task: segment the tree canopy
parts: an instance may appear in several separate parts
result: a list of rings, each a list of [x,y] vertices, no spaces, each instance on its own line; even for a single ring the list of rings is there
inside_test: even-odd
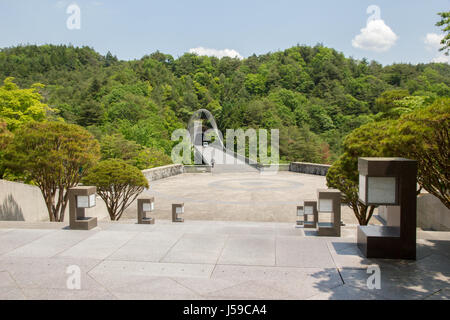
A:
[[[415,100],[416,104],[431,105],[437,98],[450,96],[450,66],[446,64],[398,64],[383,66],[376,62],[349,58],[333,49],[318,45],[313,47],[297,45],[286,50],[251,56],[245,59],[198,56],[190,53],[176,58],[158,51],[134,61],[120,61],[110,53],[104,56],[87,47],[59,46],[50,45],[36,46],[31,45],[0,49],[0,81],[13,76],[16,84],[28,93],[32,92],[41,103],[48,106],[67,122],[84,126],[100,141],[105,137],[122,136],[127,140],[138,145],[168,164],[170,160],[158,154],[170,155],[174,143],[169,139],[175,129],[185,127],[191,115],[199,109],[206,108],[213,113],[222,132],[229,128],[280,129],[281,159],[288,161],[315,161],[331,163],[343,153],[343,140],[352,130],[370,122],[399,117],[412,106],[407,100]],[[41,83],[46,86],[33,89],[34,83]]]
[[[61,122],[30,122],[18,128],[15,132],[14,136],[4,152],[4,165],[12,171],[24,175],[41,189],[49,213],[50,221],[64,221],[64,214],[68,199],[67,189],[76,186],[81,179],[98,160],[100,155],[99,145],[96,139],[88,132],[80,126]]]
[[[448,12],[441,12],[437,14],[441,17],[440,21],[436,23],[436,26],[442,27],[442,31],[444,32],[444,36],[442,40],[441,41],[442,46],[439,51],[444,51],[447,56],[449,54],[450,46],[450,11],[446,11]]]
[[[404,157],[414,159],[418,161],[418,182],[421,187],[441,200],[444,205],[450,209],[450,138],[449,134],[450,122],[450,98],[436,100],[431,106],[420,108],[412,112],[404,114],[397,122],[397,126],[391,126],[387,143],[387,148],[393,153],[398,154]]]
[[[21,125],[33,121],[44,121],[47,117],[48,112],[53,111],[46,104],[42,103],[42,97],[38,90],[43,88],[43,85],[37,83],[32,85],[32,87],[28,89],[21,89],[13,82],[14,78],[10,77],[3,80],[3,86],[0,86],[0,116],[6,123],[9,130],[13,131]]]
[[[346,137],[344,141],[344,152],[328,171],[327,177],[327,186],[339,189],[343,195],[343,202],[348,203],[353,210],[357,219],[361,225],[367,225],[373,213],[374,206],[367,207],[359,201],[358,192],[358,169],[357,162],[359,157],[401,157],[413,159],[418,161],[418,174],[417,179],[419,186],[438,198],[450,209],[450,196],[449,192],[450,186],[450,141],[449,137],[450,117],[450,98],[445,98],[438,99],[430,106],[417,105],[410,101],[412,107],[406,109],[399,118],[375,122],[361,126]]]
[[[83,180],[83,184],[97,186],[97,192],[104,201],[110,216],[111,220],[115,221],[119,220],[127,207],[141,194],[144,189],[149,187],[147,180],[141,171],[135,167],[128,164],[124,161],[120,159],[112,159],[99,162]]]

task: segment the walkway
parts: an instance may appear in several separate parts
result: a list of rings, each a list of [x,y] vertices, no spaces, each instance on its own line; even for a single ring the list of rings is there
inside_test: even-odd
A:
[[[287,222],[294,223],[296,219],[296,206],[302,204],[304,200],[317,199],[316,189],[321,188],[326,188],[326,177],[290,172],[279,172],[273,175],[262,175],[258,172],[232,172],[219,174],[211,173],[183,174],[156,181],[150,183],[150,189],[144,193],[155,197],[155,209],[154,216],[158,219],[171,219],[171,204],[185,202],[185,212],[184,217],[188,220],[246,221],[273,222]],[[346,206],[342,206],[342,218],[345,224],[356,224],[357,222],[351,209]],[[136,215],[136,203],[126,211],[124,218],[134,219]],[[325,214],[321,219],[328,219]],[[376,219],[372,221],[377,224]]]
[[[355,244],[356,228],[345,226],[342,238],[319,238],[314,236],[314,232],[295,228],[289,223],[187,221],[182,225],[160,220],[154,225],[137,225],[132,222],[112,223],[100,223],[99,227],[90,231],[75,231],[62,229],[64,225],[46,223],[36,224],[0,222],[0,299],[360,299],[450,299],[450,233],[436,232],[419,232],[417,261],[368,260],[362,257]],[[381,290],[367,288],[367,265],[378,264],[381,269]],[[67,285],[67,267],[77,265],[81,271],[81,290],[68,290]]]

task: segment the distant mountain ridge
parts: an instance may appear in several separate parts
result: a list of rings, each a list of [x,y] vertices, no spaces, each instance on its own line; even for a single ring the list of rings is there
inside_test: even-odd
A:
[[[91,48],[60,45],[26,45],[0,49],[0,82],[7,77],[15,77],[14,81],[22,87],[28,87],[37,82],[45,85],[42,93],[47,104],[59,110],[65,120],[86,127],[98,138],[117,133],[144,146],[160,149],[169,154],[174,143],[170,139],[173,130],[185,126],[189,118],[196,110],[204,108],[212,112],[222,132],[229,128],[279,128],[281,133],[280,154],[286,160],[317,162],[330,162],[340,154],[343,136],[363,124],[387,116],[396,103],[409,96],[421,96],[428,104],[438,97],[450,96],[450,66],[446,64],[395,64],[384,67],[376,62],[360,61],[347,57],[333,49],[320,46],[297,46],[281,51],[240,59],[199,56],[187,53],[178,58],[157,52],[132,61],[119,61],[111,52],[104,56]]]

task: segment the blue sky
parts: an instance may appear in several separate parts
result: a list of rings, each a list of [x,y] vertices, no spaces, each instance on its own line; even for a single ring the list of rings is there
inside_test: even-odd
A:
[[[109,50],[121,59],[135,59],[158,50],[176,57],[192,49],[196,52],[221,55],[231,53],[246,57],[254,53],[259,54],[285,49],[297,44],[314,45],[318,42],[359,59],[364,57],[386,64],[397,62],[408,62],[415,63],[435,61],[448,61],[448,57],[439,54],[437,48],[441,32],[435,25],[438,19],[437,12],[450,10],[450,0],[403,0],[389,1],[341,0],[317,0],[313,1],[287,0],[268,1],[260,0],[221,0],[156,1],[150,0],[78,0],[74,1],[56,0],[0,0],[0,47],[7,47],[19,44],[60,44],[87,45],[104,54]],[[70,4],[77,4],[81,11],[80,29],[69,30],[66,25],[69,15],[65,12]],[[370,15],[365,12],[371,4],[380,8],[380,16],[372,16],[371,22],[367,22]]]

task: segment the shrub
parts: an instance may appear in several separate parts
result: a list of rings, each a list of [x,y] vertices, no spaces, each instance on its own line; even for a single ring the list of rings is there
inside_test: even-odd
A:
[[[93,185],[97,187],[97,192],[104,201],[112,221],[118,221],[121,217],[123,213],[129,206],[145,189],[149,187],[147,179],[139,169],[128,164],[124,161],[119,159],[112,159],[99,162],[82,181],[86,185]]]

